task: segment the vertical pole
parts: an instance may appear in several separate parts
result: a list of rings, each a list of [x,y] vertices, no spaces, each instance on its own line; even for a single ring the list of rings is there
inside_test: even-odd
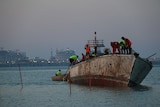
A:
[[[71,83],[70,74],[70,70],[69,72],[69,78],[70,90],[70,97],[71,95]]]
[[[96,31],[95,33],[95,41],[94,39],[95,43],[95,48],[94,46],[95,50],[95,56],[97,53],[97,48],[96,37]]]
[[[89,72],[89,87],[91,91],[91,76]]]
[[[18,64],[20,76],[20,78],[22,89],[23,87],[22,76],[21,71],[20,64]]]
[[[91,91],[91,76],[90,69],[91,71],[90,66],[90,62],[89,65],[89,87]]]

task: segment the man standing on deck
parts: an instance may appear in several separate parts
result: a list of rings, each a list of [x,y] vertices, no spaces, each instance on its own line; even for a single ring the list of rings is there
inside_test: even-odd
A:
[[[132,48],[131,47],[132,43],[128,38],[122,37],[120,38],[125,41],[126,44],[127,54],[131,54],[132,52]]]
[[[89,58],[90,54],[90,46],[88,44],[85,46],[86,54],[86,58]]]
[[[119,45],[121,52],[121,54],[125,54],[126,52],[126,42],[124,40],[120,40],[122,41],[119,41]]]

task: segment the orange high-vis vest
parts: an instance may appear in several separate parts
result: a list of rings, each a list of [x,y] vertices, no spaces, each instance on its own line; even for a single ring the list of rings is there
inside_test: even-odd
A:
[[[86,46],[86,53],[89,53],[90,51],[90,47],[88,46]]]

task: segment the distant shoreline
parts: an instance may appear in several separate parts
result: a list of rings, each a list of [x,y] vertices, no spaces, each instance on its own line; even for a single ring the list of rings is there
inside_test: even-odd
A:
[[[21,67],[35,67],[48,66],[69,66],[69,64],[67,63],[59,63],[55,64],[20,64]],[[0,64],[0,67],[18,67],[18,64]]]

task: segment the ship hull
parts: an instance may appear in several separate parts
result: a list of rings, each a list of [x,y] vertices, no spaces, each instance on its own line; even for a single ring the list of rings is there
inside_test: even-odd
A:
[[[134,86],[139,85],[145,78],[151,70],[152,68],[152,63],[149,61],[145,59],[143,59],[139,57],[137,57],[134,64],[130,77],[130,80],[128,85],[131,87]]]
[[[116,54],[114,55],[103,55],[98,57],[92,58],[74,65],[70,66],[68,70],[69,72],[69,78],[71,82],[77,84],[86,85],[93,86],[91,85],[98,86],[134,86],[140,84],[152,68],[151,64],[146,61],[146,63],[143,59],[135,57],[135,55],[122,55]],[[141,65],[148,69],[143,69],[143,72],[147,72],[145,74],[141,73]],[[139,77],[136,76],[140,76],[139,80],[135,79]],[[138,65],[141,64],[140,66]]]

